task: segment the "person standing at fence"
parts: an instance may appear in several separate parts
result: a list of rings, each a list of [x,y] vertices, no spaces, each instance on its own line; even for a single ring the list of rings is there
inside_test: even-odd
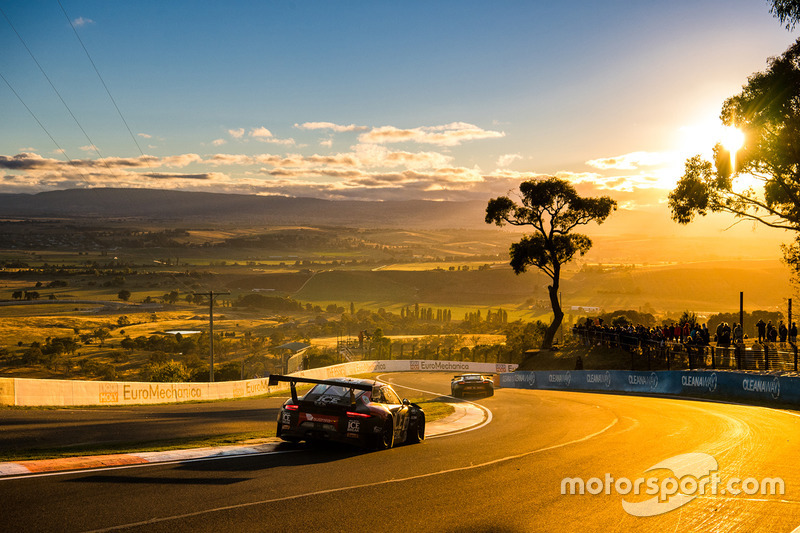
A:
[[[786,343],[787,338],[788,334],[788,329],[782,320],[779,325],[778,332],[779,340],[782,345]]]
[[[724,327],[724,322],[720,322],[717,327],[715,333],[715,340],[717,344],[721,344],[722,342],[722,338]]]
[[[763,320],[764,319],[760,319],[756,324],[757,331],[758,335],[758,342],[759,344],[763,343],[766,338],[766,325]]]
[[[718,345],[726,346],[730,346],[731,340],[731,329],[728,323],[723,323],[721,338],[718,342]]]
[[[772,324],[771,319],[767,324],[767,330],[766,335],[767,341],[773,343],[777,341],[778,335],[777,330]]]
[[[792,324],[789,330],[789,342],[793,344],[796,343],[797,337],[797,327],[795,322],[792,322]]]
[[[741,324],[739,323],[735,323],[733,330],[734,343],[739,344],[743,343],[743,329]]]

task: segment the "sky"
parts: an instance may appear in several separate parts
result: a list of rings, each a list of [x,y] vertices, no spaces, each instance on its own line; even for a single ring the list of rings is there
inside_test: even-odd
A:
[[[769,13],[769,3],[761,0],[581,1],[346,1],[152,1],[0,0],[0,193],[30,193],[67,188],[132,187],[364,200],[484,200],[513,192],[521,181],[553,174],[569,180],[584,194],[613,196],[628,216],[609,227],[619,232],[636,220],[670,222],[665,198],[682,173],[685,159],[697,153],[711,154],[723,101],[739,92],[750,74],[766,68],[768,57],[781,54],[797,37]]]

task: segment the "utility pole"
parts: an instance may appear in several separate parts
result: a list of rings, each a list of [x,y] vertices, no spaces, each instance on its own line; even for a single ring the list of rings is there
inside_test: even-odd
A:
[[[560,335],[561,339],[560,342],[563,347],[564,343],[563,321],[564,317],[562,315],[562,320],[559,327],[560,331]],[[559,305],[561,308],[563,314],[563,307],[562,294],[560,290],[559,293]]]
[[[739,323],[742,329],[742,335],[744,335],[745,328],[744,323],[743,297],[743,291],[740,291],[739,308]]]
[[[216,296],[225,295],[230,295],[230,292],[220,293],[216,293],[212,290],[207,293],[193,293],[203,296],[208,297],[209,301],[209,343],[210,365],[209,381],[214,383],[214,343],[213,320],[213,312],[214,300]]]

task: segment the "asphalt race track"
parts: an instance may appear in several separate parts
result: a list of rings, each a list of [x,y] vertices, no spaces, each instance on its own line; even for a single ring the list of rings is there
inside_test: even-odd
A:
[[[382,452],[364,452],[343,447],[317,448],[287,445],[274,454],[26,477],[0,480],[0,523],[5,531],[229,531],[468,531],[477,532],[556,531],[793,531],[800,523],[800,416],[793,412],[749,406],[634,396],[506,389],[478,402],[492,411],[492,422],[484,427]],[[717,463],[721,489],[714,495],[708,485],[672,511],[666,509],[681,496],[670,497],[671,471],[651,466],[681,463],[674,457],[699,453]],[[639,503],[658,496],[622,494],[626,486],[615,481],[656,477],[663,497],[654,516],[635,516],[623,508],[623,500],[635,504],[628,509],[644,509]],[[389,382],[447,394],[450,374],[387,374]],[[784,495],[722,493],[732,479],[757,481],[778,477],[785,483]],[[586,494],[561,495],[562,480],[568,477],[586,480]],[[610,476],[609,493],[589,494],[592,478],[603,480]],[[681,482],[701,479],[676,472]]]

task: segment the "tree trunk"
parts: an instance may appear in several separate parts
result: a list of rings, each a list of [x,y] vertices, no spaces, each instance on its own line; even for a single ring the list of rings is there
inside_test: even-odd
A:
[[[548,287],[549,296],[554,315],[553,320],[546,330],[541,346],[541,349],[551,349],[552,347],[553,340],[561,324],[564,315],[559,302],[558,286],[558,280],[556,279],[552,285]]]

